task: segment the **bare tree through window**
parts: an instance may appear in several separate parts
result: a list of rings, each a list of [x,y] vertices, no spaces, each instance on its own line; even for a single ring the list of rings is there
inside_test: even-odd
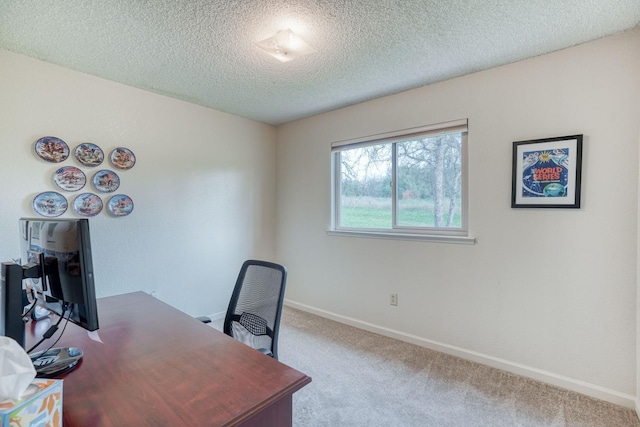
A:
[[[390,142],[375,144],[358,144],[351,148],[347,147],[336,152],[339,184],[339,195],[336,199],[338,227],[361,229],[461,229],[464,223],[463,212],[463,143],[466,138],[466,129],[447,133],[416,135],[406,139],[398,138]]]

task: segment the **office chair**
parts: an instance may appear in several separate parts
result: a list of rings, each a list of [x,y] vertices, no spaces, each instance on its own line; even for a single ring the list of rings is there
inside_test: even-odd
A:
[[[286,267],[270,262],[254,260],[247,260],[243,264],[236,282],[226,314],[223,329],[224,333],[278,360],[277,348],[278,336],[285,290],[287,271]],[[197,318],[206,323],[211,320],[205,317]]]

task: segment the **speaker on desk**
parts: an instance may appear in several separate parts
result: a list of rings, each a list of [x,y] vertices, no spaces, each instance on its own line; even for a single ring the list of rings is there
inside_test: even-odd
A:
[[[15,263],[3,262],[1,269],[1,278],[2,282],[0,288],[2,295],[2,316],[0,330],[2,335],[15,339],[24,349],[25,341],[25,325],[22,319],[23,309],[23,293],[22,289],[23,267]]]

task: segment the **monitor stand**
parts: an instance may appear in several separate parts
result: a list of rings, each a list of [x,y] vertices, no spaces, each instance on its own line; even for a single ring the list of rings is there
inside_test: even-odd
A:
[[[53,348],[49,350],[37,352],[29,355],[36,370],[36,377],[41,378],[51,378],[62,374],[76,367],[83,355],[82,349],[73,347],[67,348]]]

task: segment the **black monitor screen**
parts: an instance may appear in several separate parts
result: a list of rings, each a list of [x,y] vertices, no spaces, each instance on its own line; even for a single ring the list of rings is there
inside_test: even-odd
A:
[[[41,219],[21,218],[20,223],[22,264],[35,263],[40,264],[41,279],[28,279],[26,284],[35,294],[39,304],[59,314],[63,314],[63,306],[69,310],[65,314],[73,322],[90,331],[98,329],[98,321],[89,230],[89,223],[87,219]]]

